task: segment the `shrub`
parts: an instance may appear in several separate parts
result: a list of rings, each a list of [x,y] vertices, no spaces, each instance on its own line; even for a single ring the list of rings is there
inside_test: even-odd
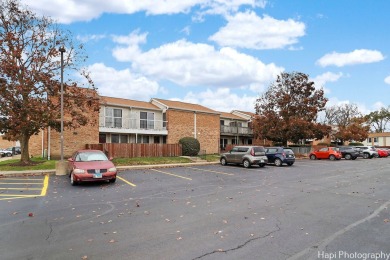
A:
[[[182,154],[185,156],[197,156],[200,150],[200,144],[198,140],[192,137],[184,137],[179,140],[179,144],[183,145],[182,146]]]
[[[353,142],[349,143],[349,146],[363,146],[363,143],[356,142]]]

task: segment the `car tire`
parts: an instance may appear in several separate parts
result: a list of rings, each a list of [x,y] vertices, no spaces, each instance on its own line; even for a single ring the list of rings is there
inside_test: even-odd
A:
[[[368,153],[364,153],[363,156],[364,159],[366,159],[370,158],[370,155]]]
[[[310,156],[311,161],[312,160],[316,160],[318,158],[313,154],[311,155]]]
[[[357,157],[353,157],[350,159],[355,160],[357,159]]]
[[[221,158],[220,162],[222,166],[226,166],[227,164],[227,162],[225,158]]]
[[[333,161],[337,158],[333,155],[330,155],[329,158],[329,160]]]
[[[345,154],[345,159],[347,160],[351,160],[352,158],[351,154]]]
[[[8,152],[7,157],[11,157],[12,155],[13,154],[9,153]]]
[[[110,183],[115,183],[116,181],[116,177],[114,178],[109,180]]]
[[[245,168],[250,168],[251,164],[249,160],[245,159],[243,162],[244,169]]]
[[[261,168],[265,167],[265,164],[264,163],[260,163],[259,166]]]
[[[281,167],[283,163],[279,158],[276,158],[274,164],[279,167]]]
[[[293,162],[288,162],[287,165],[289,166],[291,166],[295,163]]]
[[[70,182],[72,186],[76,186],[78,184],[77,181],[74,180],[74,175],[72,172],[70,175]]]

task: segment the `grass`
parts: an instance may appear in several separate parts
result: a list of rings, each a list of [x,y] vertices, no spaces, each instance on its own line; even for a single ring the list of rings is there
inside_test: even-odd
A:
[[[45,159],[35,157],[30,160],[35,163],[37,165],[23,166],[12,165],[20,162],[20,159],[11,159],[3,161],[0,162],[0,171],[14,171],[35,170],[50,170],[55,169],[55,165],[56,161],[55,160],[51,160],[49,161]]]
[[[190,159],[181,157],[139,157],[137,158],[114,158],[113,163],[117,166],[149,165],[164,164],[187,163],[193,162]],[[0,161],[0,172],[5,171],[15,171],[38,170],[54,170],[57,160],[52,160],[48,161],[48,160],[36,157],[30,159],[37,164],[28,166],[18,166],[13,164],[20,162],[20,159],[11,159],[3,161]],[[219,154],[214,154],[212,155],[204,155],[199,157],[210,162],[214,162],[219,160]]]

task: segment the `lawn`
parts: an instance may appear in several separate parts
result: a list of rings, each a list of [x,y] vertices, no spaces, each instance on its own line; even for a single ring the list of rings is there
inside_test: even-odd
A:
[[[117,166],[147,165],[165,164],[188,163],[192,162],[189,158],[177,157],[140,157],[136,158],[114,158],[113,163]],[[0,172],[5,171],[13,171],[36,170],[55,170],[56,160],[50,160],[50,161],[40,158],[35,157],[30,160],[38,164],[30,166],[18,166],[12,165],[19,162],[19,159],[11,159],[0,162]],[[219,161],[219,155],[203,155],[205,156],[200,156],[200,158],[209,161],[207,162]]]

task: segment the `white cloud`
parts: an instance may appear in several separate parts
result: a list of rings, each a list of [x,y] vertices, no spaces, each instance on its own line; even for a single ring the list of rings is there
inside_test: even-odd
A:
[[[317,89],[322,88],[323,88],[325,93],[330,93],[330,90],[326,88],[326,83],[329,82],[335,82],[339,80],[343,75],[343,73],[337,73],[327,72],[320,75],[319,75],[312,79],[315,83]]]
[[[390,76],[386,77],[384,81],[385,83],[390,85]]]
[[[339,53],[335,52],[325,55],[318,60],[317,64],[323,67],[334,65],[334,66],[341,67],[348,65],[352,65],[370,63],[378,62],[384,60],[384,57],[381,52],[375,50],[359,49],[360,50],[355,50],[349,53]]]
[[[230,89],[226,88],[218,88],[220,89],[214,90],[207,89],[206,91],[198,93],[190,92],[180,101],[191,103],[201,104],[202,105],[217,111],[230,112],[233,110],[239,110],[251,112],[255,112],[254,106],[255,102],[258,97],[254,96],[248,96],[245,94],[242,96],[232,93]]]
[[[201,9],[203,14],[224,14],[236,11],[243,5],[250,6],[254,8],[259,7],[264,7],[267,1],[263,0],[177,0],[166,0],[162,1],[148,0],[117,0],[113,1],[99,0],[90,1],[70,0],[22,0],[22,3],[27,5],[32,9],[39,14],[50,16],[62,23],[68,24],[77,21],[89,21],[98,17],[104,13],[131,14],[139,12],[144,12],[149,15],[188,13],[192,8],[197,6]]]
[[[295,21],[291,19],[285,20],[277,20],[268,16],[264,16],[264,18],[258,17],[255,12],[249,11],[251,12],[239,13],[233,16],[227,17],[228,24],[213,35],[209,39],[216,42],[222,46],[226,46],[253,49],[274,49],[283,48],[287,46],[290,46],[298,42],[298,38],[305,35],[305,23]]]
[[[256,92],[260,91],[280,74],[284,69],[273,64],[266,64],[255,58],[227,47],[216,50],[213,46],[199,43],[197,44],[182,40],[163,45],[157,48],[142,52],[137,44],[133,44],[135,41],[130,40],[130,38],[137,38],[137,34],[133,32],[124,43],[128,43],[114,49],[113,54],[116,59],[120,61],[127,61],[132,63],[132,68],[139,73],[158,80],[168,80],[182,86],[203,86],[226,87],[246,87]]]
[[[90,70],[92,80],[93,80],[95,85],[98,89],[99,94],[106,96],[124,98],[148,101],[152,96],[156,96],[158,92],[162,91],[158,83],[150,80],[142,76],[132,73],[129,69],[121,70],[117,70],[113,68],[108,67],[101,63],[97,63],[88,67],[89,72]]]
[[[98,41],[107,37],[107,36],[103,34],[100,34],[96,35],[77,35],[76,39],[84,43],[92,41]]]

